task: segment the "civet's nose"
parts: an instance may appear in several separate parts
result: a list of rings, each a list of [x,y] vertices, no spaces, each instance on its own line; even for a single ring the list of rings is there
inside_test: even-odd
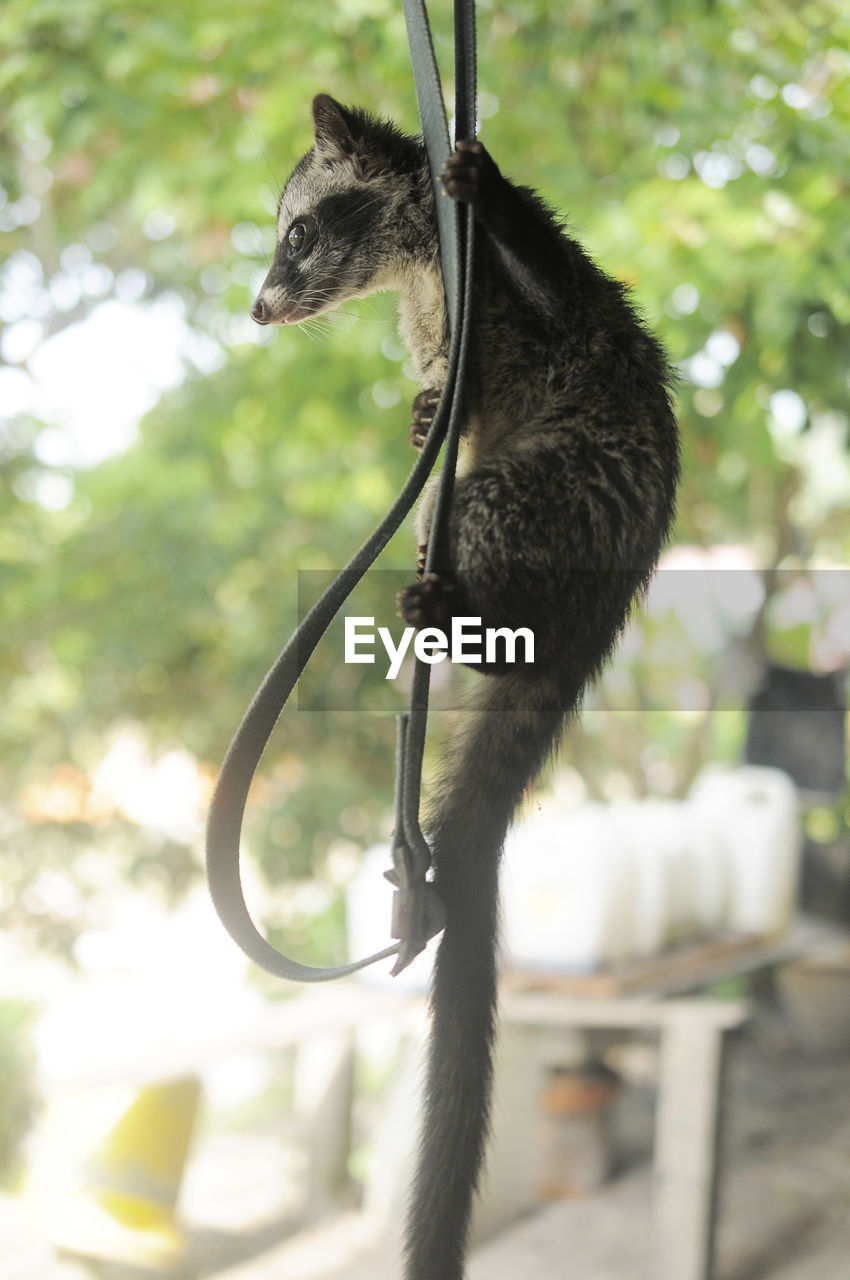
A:
[[[258,324],[264,325],[270,323],[268,312],[266,305],[262,298],[258,297],[251,308],[250,315]]]

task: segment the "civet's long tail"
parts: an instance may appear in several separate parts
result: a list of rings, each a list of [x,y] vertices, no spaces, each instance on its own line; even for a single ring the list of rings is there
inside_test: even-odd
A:
[[[450,748],[444,779],[430,827],[437,890],[446,905],[447,921],[436,959],[432,998],[433,1011],[422,1148],[414,1185],[406,1239],[406,1280],[461,1280],[470,1216],[488,1130],[492,1073],[491,1057],[496,997],[497,886],[500,855],[507,829],[525,791],[555,745],[571,703],[553,681],[511,673],[486,678],[477,708],[471,712],[457,741]]]

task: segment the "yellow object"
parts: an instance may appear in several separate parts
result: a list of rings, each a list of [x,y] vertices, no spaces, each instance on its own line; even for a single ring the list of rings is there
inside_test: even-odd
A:
[[[25,1195],[35,1204],[42,1227],[55,1247],[90,1256],[166,1269],[180,1261],[186,1246],[175,1219],[176,1206],[199,1100],[200,1084],[195,1076],[136,1088],[111,1103],[108,1119],[104,1113],[105,1098],[90,1096],[97,1091],[67,1090],[53,1100],[41,1137],[41,1153]]]

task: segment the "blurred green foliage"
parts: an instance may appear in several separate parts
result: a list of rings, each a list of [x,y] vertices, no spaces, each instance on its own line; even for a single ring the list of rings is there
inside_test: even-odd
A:
[[[293,9],[277,0],[187,0],[173,7],[142,0],[7,0],[0,13],[1,372],[26,376],[43,345],[115,297],[145,308],[166,299],[202,341],[202,356],[181,355],[185,377],[144,416],[136,441],[91,468],[57,457],[55,420],[0,405],[0,553],[4,714],[0,726],[0,776],[5,794],[25,798],[2,809],[6,841],[0,909],[7,922],[68,951],[100,881],[91,871],[92,848],[138,880],[178,893],[199,870],[197,839],[163,839],[119,812],[92,812],[88,779],[121,725],[141,725],[153,752],[181,742],[212,773],[247,700],[296,619],[297,570],[341,567],[387,506],[410,466],[406,406],[417,388],[407,375],[388,297],[356,305],[322,331],[259,333],[245,317],[272,243],[272,212],[280,183],[310,141],[309,98],[322,89],[417,127],[400,2],[341,0]],[[850,549],[846,451],[850,396],[850,303],[847,139],[850,134],[850,15],[841,0],[679,0],[486,1],[479,4],[481,134],[508,174],[541,189],[607,269],[628,281],[682,369],[679,395],[686,464],[676,539],[695,544],[742,543],[767,570],[844,562]],[[365,843],[386,827],[395,726],[388,717],[294,711],[276,737],[247,827],[250,846],[273,881],[325,866],[332,849]],[[652,720],[604,717],[589,730],[586,766],[600,769],[613,750],[639,781],[648,753],[667,762],[675,786],[705,754],[734,752],[740,735],[725,722],[675,718],[657,707]],[[450,92],[449,4],[431,5]],[[74,880],[79,896],[57,903],[39,880],[48,871]],[[406,529],[382,559],[385,568],[409,565],[412,538]],[[60,479],[64,500],[44,502],[45,481]]]
[[[19,1172],[19,1160],[21,1144],[31,1125],[37,1104],[37,1099],[33,1083],[34,1075],[34,1052],[28,1038],[28,1032],[33,1010],[28,1006],[16,1001],[0,1001],[0,1186],[10,1188]]]

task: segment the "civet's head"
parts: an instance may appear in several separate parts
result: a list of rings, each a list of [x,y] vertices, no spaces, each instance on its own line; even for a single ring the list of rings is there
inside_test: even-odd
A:
[[[324,93],[312,101],[315,143],[297,164],[282,193],[278,207],[276,247],[273,262],[250,313],[259,324],[293,324],[309,319],[345,300],[396,285],[400,261],[409,245],[422,238],[422,186],[424,155],[420,140],[404,135],[392,125],[359,110],[346,108]]]

